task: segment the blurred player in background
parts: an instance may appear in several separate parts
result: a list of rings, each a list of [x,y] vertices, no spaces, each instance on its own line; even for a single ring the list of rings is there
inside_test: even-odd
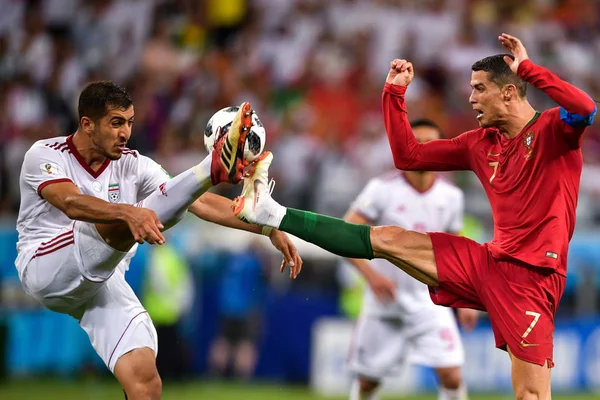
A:
[[[24,290],[51,310],[71,315],[87,333],[94,348],[117,379],[130,399],[159,399],[163,390],[155,362],[158,343],[155,329],[145,310],[123,276],[136,249],[136,243],[164,244],[165,238],[161,232],[179,222],[188,210],[200,218],[226,226],[262,233],[261,227],[242,223],[231,214],[228,199],[206,192],[212,186],[224,182],[238,183],[242,176],[244,167],[242,157],[247,132],[252,126],[250,104],[243,103],[228,132],[218,139],[212,152],[199,164],[172,178],[153,160],[125,147],[131,135],[134,118],[134,108],[129,94],[122,88],[107,80],[88,84],[78,97],[79,127],[73,135],[41,140],[35,143],[25,155],[20,178],[21,202],[17,225],[19,235],[16,265]],[[283,233],[273,230],[270,234],[271,241],[284,255],[284,262],[294,266],[289,274],[295,276],[301,263],[294,246]]]
[[[368,285],[363,301],[362,309],[356,325],[349,354],[349,367],[357,375],[351,386],[350,400],[373,399],[382,378],[394,368],[403,365],[408,361],[434,368],[440,384],[439,400],[467,400],[467,391],[462,376],[461,367],[464,363],[464,351],[456,322],[451,309],[434,305],[430,298],[427,286],[415,280],[386,260],[377,259],[370,262],[363,259],[348,259],[365,279]],[[458,234],[463,228],[464,197],[461,190],[427,171],[396,171],[371,180],[353,204],[344,219],[350,223],[377,225],[395,225],[413,229],[420,232],[435,231]],[[441,131],[435,123],[424,118],[410,123],[418,143],[424,143],[441,138]],[[465,329],[473,329],[477,320],[477,311],[468,309],[458,309],[459,320]]]
[[[371,227],[281,206],[270,197],[268,189],[268,169],[272,156],[265,155],[245,184],[242,197],[234,203],[238,217],[283,230],[341,256],[353,258],[385,258],[415,278],[429,285],[432,300],[439,305],[480,309],[488,312],[498,348],[508,351],[512,364],[513,391],[518,399],[551,399],[551,369],[554,365],[553,358],[554,317],[565,287],[568,249],[575,227],[577,202],[582,165],[581,139],[586,127],[592,124],[597,108],[591,97],[546,69],[531,62],[521,40],[503,33],[498,39],[512,54],[499,54],[482,59],[472,66],[470,103],[476,112],[480,127],[452,139],[419,143],[412,132],[406,110],[405,93],[414,76],[412,63],[395,58],[391,63],[382,98],[385,124],[396,167],[402,170],[472,170],[480,180],[490,201],[494,219],[494,240],[483,245],[466,238],[439,232],[426,234],[393,226]],[[531,106],[526,97],[527,82],[533,85],[560,105],[540,113]]]
[[[259,347],[263,331],[265,302],[268,289],[268,269],[269,259],[262,244],[254,240],[246,251],[232,253],[222,264],[223,270],[220,285],[219,314],[220,329],[209,351],[209,366],[211,374],[218,377],[230,377],[247,381],[252,378],[259,358]]]

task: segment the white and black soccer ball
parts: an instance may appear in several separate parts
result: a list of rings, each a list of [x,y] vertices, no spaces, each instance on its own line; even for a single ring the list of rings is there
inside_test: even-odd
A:
[[[204,143],[206,148],[209,153],[213,150],[216,138],[220,135],[224,134],[228,132],[235,116],[239,109],[238,105],[224,108],[218,111],[211,117],[206,126],[204,133]],[[250,162],[257,158],[263,152],[266,140],[266,133],[262,123],[253,109],[252,112],[252,121],[253,125],[247,136],[244,152],[244,159]]]

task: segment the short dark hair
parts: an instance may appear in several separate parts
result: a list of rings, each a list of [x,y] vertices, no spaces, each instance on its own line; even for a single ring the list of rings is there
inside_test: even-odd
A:
[[[434,121],[427,118],[419,118],[421,119],[416,119],[410,122],[410,125],[412,129],[414,129],[420,127],[429,127],[435,129],[438,133],[440,140],[443,136],[442,131],[439,125],[434,122]]]
[[[94,121],[98,120],[108,113],[109,109],[114,108],[123,110],[127,110],[133,103],[131,98],[127,91],[122,87],[110,81],[98,81],[87,84],[79,96],[78,109],[79,121],[85,116],[90,118]]]
[[[507,56],[514,60],[514,56],[510,54],[499,54],[487,57],[476,62],[472,66],[472,71],[483,71],[488,73],[488,79],[496,84],[500,88],[507,84],[514,84],[518,93],[521,98],[526,97],[527,83],[517,76],[504,61],[504,57]]]

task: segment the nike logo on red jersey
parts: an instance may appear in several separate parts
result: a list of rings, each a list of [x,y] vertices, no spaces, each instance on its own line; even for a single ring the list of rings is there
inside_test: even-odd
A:
[[[524,348],[528,347],[532,347],[539,346],[539,344],[534,344],[526,343],[522,340],[520,343],[520,346]]]

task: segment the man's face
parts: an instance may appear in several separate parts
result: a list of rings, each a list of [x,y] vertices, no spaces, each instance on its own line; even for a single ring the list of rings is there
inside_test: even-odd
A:
[[[412,129],[414,134],[416,138],[419,143],[425,143],[429,142],[433,140],[441,139],[441,134],[439,130],[435,128],[427,126],[419,126]],[[423,174],[429,171],[413,171],[419,174]]]
[[[94,125],[94,129],[91,136],[93,142],[96,148],[103,153],[105,157],[112,160],[116,160],[120,158],[131,135],[132,128],[134,117],[134,110],[133,105],[126,110],[115,108],[109,109],[107,114],[98,120]]]
[[[477,111],[477,117],[480,127],[484,128],[491,127],[497,127],[501,121],[506,119],[508,112],[503,96],[502,92],[498,85],[488,79],[488,73],[484,71],[473,71],[470,83],[472,90],[469,100],[474,110]]]
[[[435,128],[427,126],[417,126],[419,127],[413,128],[413,132],[416,138],[419,143],[426,143],[430,141],[440,139],[441,137],[440,132]]]

